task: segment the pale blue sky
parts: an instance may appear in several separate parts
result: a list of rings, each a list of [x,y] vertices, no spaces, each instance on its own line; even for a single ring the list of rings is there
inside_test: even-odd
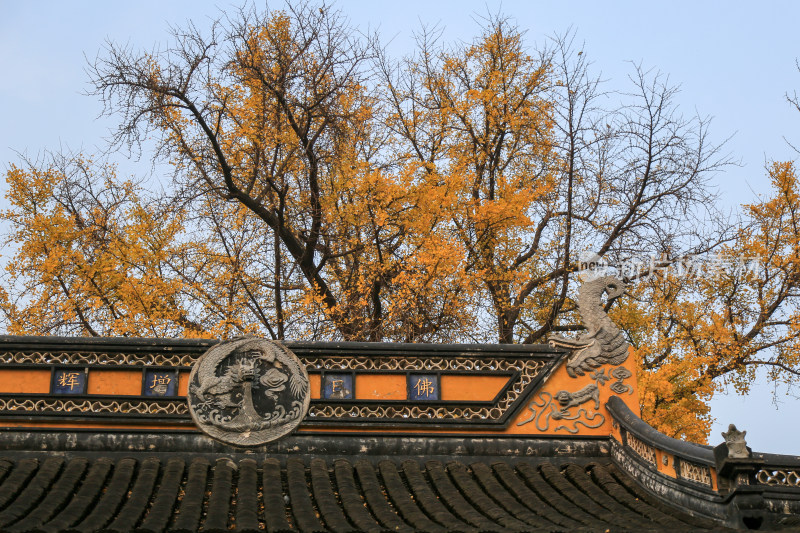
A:
[[[716,176],[724,207],[733,208],[768,190],[763,164],[769,159],[794,159],[796,155],[783,138],[800,146],[800,114],[786,103],[784,93],[800,89],[800,76],[794,64],[800,53],[796,26],[800,16],[800,3],[784,1],[758,5],[754,2],[550,2],[505,0],[500,9],[528,31],[529,43],[543,43],[547,36],[573,26],[588,55],[609,82],[608,88],[623,88],[632,60],[662,71],[683,88],[678,98],[684,115],[713,116],[711,135],[718,142],[730,137],[726,150],[742,164]],[[86,89],[85,56],[93,59],[106,38],[146,48],[167,40],[167,26],[192,19],[201,27],[231,2],[139,0],[135,2],[0,0],[0,101],[4,107],[0,127],[0,164],[16,161],[15,150],[32,154],[62,146],[94,153],[112,122],[96,119],[102,107],[96,99],[80,95]],[[397,56],[412,48],[412,33],[422,22],[444,26],[444,40],[470,40],[477,31],[476,17],[502,5],[493,1],[379,1],[343,0],[337,3],[357,28],[378,28],[386,41],[392,38],[390,52]],[[723,440],[719,434],[731,422],[748,431],[748,441],[755,450],[800,454],[800,427],[796,423],[800,402],[779,389],[779,410],[772,403],[771,384],[762,383],[746,398],[732,396],[715,399],[712,412],[719,419],[710,438],[713,444]],[[144,173],[149,166],[121,164],[123,172]]]

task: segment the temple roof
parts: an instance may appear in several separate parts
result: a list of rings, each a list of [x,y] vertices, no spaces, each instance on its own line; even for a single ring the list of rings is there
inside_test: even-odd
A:
[[[607,458],[583,464],[566,460],[557,464],[547,460],[493,461],[381,460],[376,463],[352,457],[329,461],[319,458],[288,457],[283,465],[278,458],[217,459],[149,456],[145,453],[116,458],[45,456],[0,460],[0,527],[7,532],[46,531],[376,531],[569,531],[721,530],[719,523],[674,509],[647,493]]]
[[[663,435],[639,419],[634,363],[616,348],[612,359],[586,353],[587,342],[560,340],[557,346],[410,345],[371,343],[288,343],[275,348],[291,352],[308,375],[308,406],[287,434],[246,447],[207,435],[190,413],[192,396],[203,393],[235,415],[243,393],[221,388],[221,373],[211,385],[198,384],[198,361],[219,345],[217,340],[79,339],[0,336],[0,531],[666,531],[791,528],[800,527],[800,457],[753,453],[735,428],[717,448],[683,442]],[[286,378],[266,380],[254,375],[238,382],[265,383],[260,394],[289,394]],[[214,414],[221,429],[231,428],[231,415]],[[238,357],[235,369],[251,371],[255,364]],[[276,361],[261,353],[259,361]]]

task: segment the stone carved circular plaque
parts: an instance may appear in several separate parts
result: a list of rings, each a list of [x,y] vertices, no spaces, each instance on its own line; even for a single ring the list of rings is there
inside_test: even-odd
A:
[[[306,415],[310,400],[309,378],[305,368],[293,353],[280,344],[257,338],[245,338],[221,343],[211,348],[198,359],[191,371],[188,394],[189,409],[195,422],[201,430],[213,438],[238,446],[256,446],[278,439],[295,429]]]

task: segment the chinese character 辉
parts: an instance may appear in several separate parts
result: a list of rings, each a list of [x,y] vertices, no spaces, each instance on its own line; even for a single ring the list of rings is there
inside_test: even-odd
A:
[[[79,372],[65,372],[60,375],[58,382],[59,386],[64,387],[69,387],[69,390],[71,391],[76,387],[80,385],[79,378]]]

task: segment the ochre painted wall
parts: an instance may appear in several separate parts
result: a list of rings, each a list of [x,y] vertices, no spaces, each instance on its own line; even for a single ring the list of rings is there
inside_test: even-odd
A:
[[[49,369],[28,369],[18,368],[16,369],[0,369],[0,394],[21,393],[48,394],[50,390],[51,372]]]
[[[399,374],[359,374],[355,382],[355,398],[358,400],[405,400],[407,396],[406,376]]]
[[[458,375],[441,375],[441,399],[445,401],[492,401],[509,381],[509,376],[480,376]]]
[[[108,395],[141,395],[142,391],[142,371],[93,369],[89,373],[87,387],[87,394]]]
[[[384,433],[466,434],[479,433],[525,435],[590,435],[605,436],[613,433],[610,416],[604,407],[615,386],[620,397],[635,414],[639,414],[638,393],[635,374],[622,380],[610,376],[616,367],[606,366],[581,376],[569,377],[563,360],[551,373],[539,390],[534,391],[523,403],[517,406],[511,423],[505,428],[475,430],[467,428],[454,428],[430,418],[430,428],[392,428],[390,424],[362,425],[352,431]],[[509,375],[475,375],[443,373],[441,377],[441,407],[448,408],[446,402],[475,401],[492,402],[508,383]],[[87,394],[92,395],[133,397],[141,395],[143,374],[141,369],[133,368],[94,368],[88,371]],[[370,401],[407,400],[407,379],[405,374],[379,374],[364,372],[357,374],[355,382],[355,399]],[[23,368],[0,368],[0,394],[49,394],[51,374],[49,369]],[[312,400],[320,398],[321,377],[318,372],[309,373]],[[0,421],[0,425],[16,425],[56,427],[59,423],[51,421],[14,422],[10,417],[7,422]],[[178,397],[185,397],[188,390],[189,371],[179,371]],[[110,421],[87,422],[87,427],[120,427],[128,424]],[[301,426],[298,431],[351,431],[340,427],[305,427]],[[621,366],[633,373],[636,367],[632,356]],[[559,393],[566,399],[566,406],[558,402]],[[596,391],[597,404],[591,393]],[[664,473],[670,474],[668,466]]]

